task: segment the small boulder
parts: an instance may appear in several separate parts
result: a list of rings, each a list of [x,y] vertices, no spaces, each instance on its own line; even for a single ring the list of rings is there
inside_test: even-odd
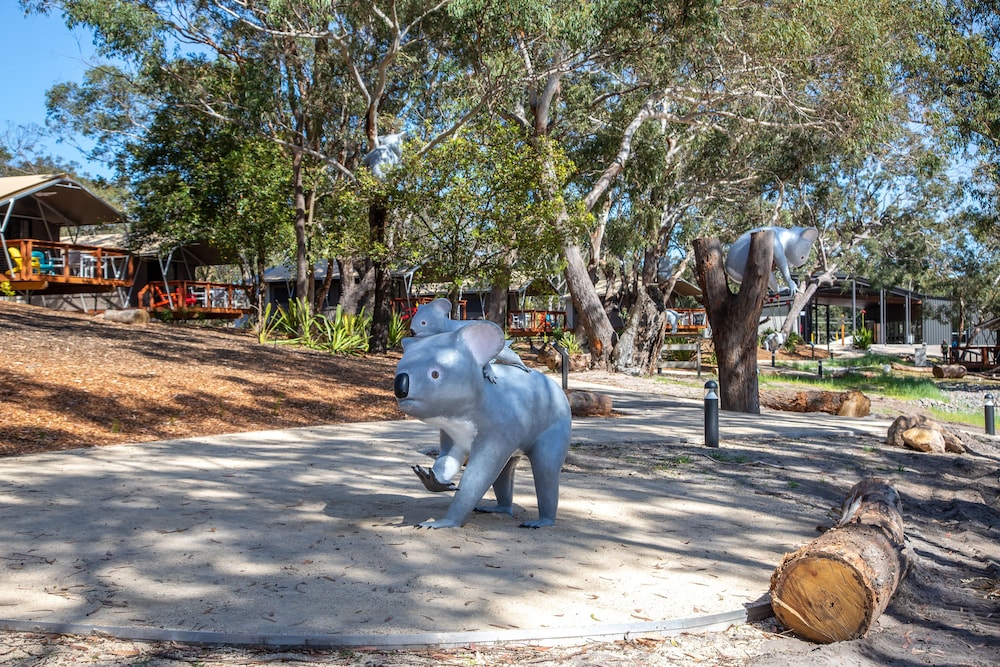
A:
[[[944,453],[945,449],[945,444],[943,436],[941,432],[925,425],[919,425],[914,427],[907,429],[901,433],[901,438],[905,446],[918,451],[925,452]]]
[[[856,390],[850,390],[843,393],[840,406],[836,414],[839,416],[854,417],[858,418],[867,417],[870,413],[871,399],[860,391]]]
[[[944,452],[962,453],[966,451],[960,436],[946,429],[936,422],[929,419],[923,415],[901,415],[895,419],[888,429],[886,443],[891,446],[907,448],[923,452],[945,453]]]

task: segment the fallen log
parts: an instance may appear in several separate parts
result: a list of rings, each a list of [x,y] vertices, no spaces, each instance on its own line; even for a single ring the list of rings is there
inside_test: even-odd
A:
[[[855,639],[868,633],[887,606],[907,570],[907,561],[903,553],[904,537],[900,495],[886,479],[870,478],[855,484],[843,504],[843,515],[838,525],[795,552],[786,556],[771,577],[772,606],[776,617],[783,625],[808,641],[823,643]]]
[[[871,400],[858,390],[849,390],[842,392],[819,390],[797,391],[793,392],[778,390],[768,390],[760,393],[760,401],[762,406],[777,410],[796,412],[820,412],[842,416],[857,417],[864,417],[870,414]]]
[[[932,366],[932,373],[935,378],[944,379],[942,378],[953,379],[957,379],[965,377],[967,371],[966,367],[960,364],[944,364],[942,365],[936,365]]]

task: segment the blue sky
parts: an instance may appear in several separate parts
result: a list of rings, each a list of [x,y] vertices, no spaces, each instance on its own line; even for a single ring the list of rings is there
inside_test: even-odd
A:
[[[55,84],[63,82],[82,82],[87,60],[93,60],[94,51],[90,32],[68,29],[59,14],[25,16],[16,0],[0,0],[0,23],[5,61],[0,71],[0,131],[5,131],[12,126],[36,125],[45,126],[45,92]],[[94,175],[111,175],[101,164],[87,162],[81,151],[66,142],[57,143],[54,138],[44,141],[42,152],[78,163],[84,172]]]

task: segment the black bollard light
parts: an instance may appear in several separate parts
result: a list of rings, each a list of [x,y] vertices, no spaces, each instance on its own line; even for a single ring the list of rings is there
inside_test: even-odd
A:
[[[556,350],[560,353],[562,362],[561,363],[562,383],[562,387],[564,391],[568,390],[569,357],[568,349],[557,344],[553,344]]]
[[[772,349],[772,355],[771,364],[772,368],[776,366],[776,351]]]
[[[818,377],[819,379],[823,379],[823,369],[822,360],[818,360]]]
[[[987,435],[995,435],[995,407],[993,395],[988,392],[985,396],[985,406],[984,410],[985,414],[985,431]]]
[[[717,393],[718,385],[715,381],[709,380],[704,386],[706,391],[704,402],[705,442],[706,446],[715,448],[719,447],[719,397]]]

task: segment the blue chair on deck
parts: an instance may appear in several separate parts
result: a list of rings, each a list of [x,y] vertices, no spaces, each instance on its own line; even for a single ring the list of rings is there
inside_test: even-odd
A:
[[[40,273],[54,275],[56,272],[55,267],[51,260],[41,251],[32,251],[32,266],[37,269]]]

